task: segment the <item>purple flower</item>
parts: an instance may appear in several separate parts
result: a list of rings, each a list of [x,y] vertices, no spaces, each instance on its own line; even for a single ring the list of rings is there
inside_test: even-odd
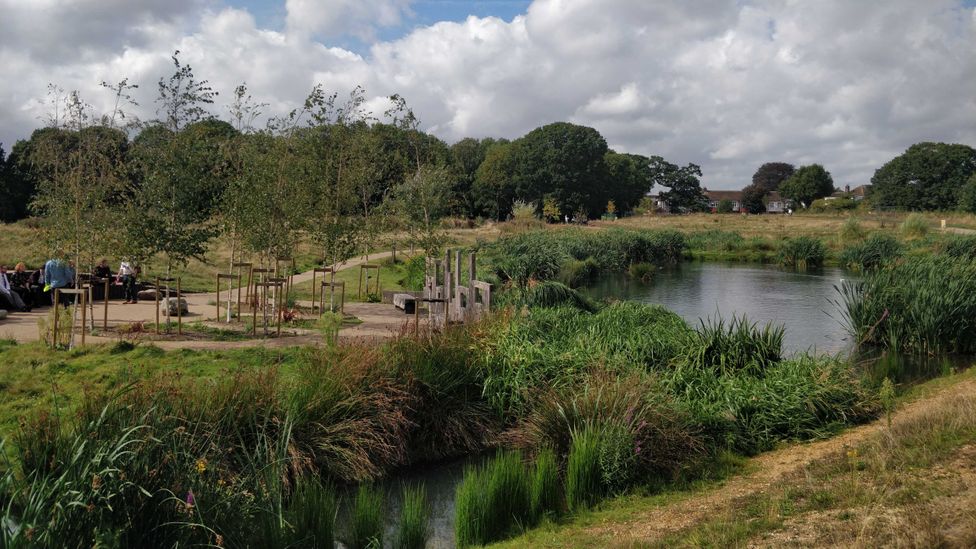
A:
[[[195,505],[195,498],[192,491],[188,491],[186,497],[186,504],[187,506],[191,506]]]
[[[641,449],[640,445],[637,445],[635,448],[635,454],[639,455],[641,451]]]

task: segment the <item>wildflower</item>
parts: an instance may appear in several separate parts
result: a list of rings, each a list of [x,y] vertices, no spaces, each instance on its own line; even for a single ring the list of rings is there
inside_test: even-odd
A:
[[[188,508],[192,508],[195,504],[195,499],[194,495],[192,491],[188,491],[186,497],[185,501],[186,505]]]
[[[853,460],[857,458],[858,457],[858,453],[856,449],[850,449],[852,450],[848,450],[847,455],[848,459]]]
[[[224,540],[222,536],[218,534],[217,533],[215,540],[215,545],[218,547],[223,547],[223,544]]]
[[[221,478],[222,479],[218,479],[217,484],[221,487],[225,486],[226,482],[225,480]]]
[[[102,480],[99,475],[95,474],[93,477],[91,485],[92,490],[98,490],[102,484]]]
[[[195,468],[199,474],[205,473],[207,469],[207,460],[204,458],[199,458],[196,462]]]

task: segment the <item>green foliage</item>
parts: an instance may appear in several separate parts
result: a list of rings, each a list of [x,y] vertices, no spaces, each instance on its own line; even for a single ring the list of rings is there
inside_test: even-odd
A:
[[[828,199],[823,198],[812,201],[809,205],[810,211],[817,213],[832,213],[848,211],[856,209],[859,203],[852,198],[846,197],[837,197]]]
[[[439,220],[450,211],[450,193],[453,183],[451,173],[444,168],[423,166],[403,183],[393,189],[394,206],[400,219],[406,220],[409,237],[412,243],[429,257],[435,257],[439,255],[447,237],[440,228]]]
[[[393,544],[395,549],[422,549],[426,547],[431,534],[429,522],[430,509],[425,490],[422,486],[412,487],[403,486],[402,495],[402,505],[397,536]]]
[[[368,484],[361,484],[357,490],[350,516],[350,527],[349,538],[346,545],[352,549],[379,549],[383,548],[384,510],[384,494],[377,488]]]
[[[841,239],[846,242],[859,241],[866,237],[866,231],[856,217],[852,216],[847,218],[841,228],[840,233]]]
[[[468,467],[458,488],[455,503],[455,534],[457,546],[483,545],[506,537],[516,532],[518,528],[527,526],[531,516],[531,478],[519,452],[500,452],[482,467]]]
[[[968,235],[970,236],[953,236],[944,242],[942,249],[942,253],[949,257],[960,258],[965,258],[971,260],[976,260],[976,236]]]
[[[649,159],[653,175],[652,180],[655,185],[659,185],[668,189],[667,191],[660,193],[660,199],[666,202],[673,213],[681,213],[705,211],[707,209],[708,201],[701,187],[699,179],[702,175],[700,167],[691,163],[683,167],[672,164],[660,157],[656,156]]]
[[[653,278],[656,271],[657,270],[655,266],[649,263],[640,262],[642,263],[635,263],[630,266],[628,270],[628,275],[637,280],[644,282],[648,282]]]
[[[535,457],[534,464],[531,472],[530,487],[530,514],[533,523],[538,523],[542,518],[547,516],[552,517],[558,514],[562,508],[562,492],[560,484],[558,463],[554,451],[548,447],[543,447]]]
[[[938,256],[933,258],[915,258],[896,263],[867,274],[861,282],[846,281],[841,289],[845,318],[849,330],[861,345],[871,345],[895,351],[921,355],[944,353],[976,353],[976,264],[967,259]]]
[[[513,205],[516,200],[516,193],[514,177],[516,163],[513,145],[509,143],[499,143],[489,147],[486,152],[484,160],[477,168],[472,186],[472,192],[477,209],[489,218],[501,221],[505,220],[510,214],[515,214],[516,219],[520,219],[517,211],[513,211]],[[534,218],[534,207],[532,212]]]
[[[872,204],[881,209],[916,210],[950,210],[959,206],[960,191],[976,171],[976,149],[966,145],[924,142],[915,144],[877,170],[872,178]]]
[[[597,429],[584,427],[572,433],[572,442],[567,461],[565,492],[568,507],[570,511],[577,512],[587,509],[599,501],[604,495],[603,475],[601,469],[601,443],[602,433]]]
[[[958,208],[963,211],[969,213],[976,213],[976,172],[975,172],[964,185],[960,188],[959,193]]]
[[[778,190],[781,184],[788,179],[795,173],[795,167],[791,164],[780,162],[769,162],[759,167],[753,176],[751,184],[743,188],[742,205],[750,214],[765,213],[766,209],[764,200],[767,194]]]
[[[816,267],[822,265],[827,253],[827,249],[822,240],[812,237],[802,236],[785,240],[779,250],[779,262],[785,266],[801,268]]]
[[[794,201],[798,205],[809,207],[814,200],[830,195],[834,191],[833,180],[830,174],[820,164],[813,164],[800,168],[780,186],[779,191],[783,196]]]
[[[930,229],[929,223],[923,215],[919,214],[909,214],[899,226],[899,232],[906,238],[922,238],[927,235]]]
[[[768,324],[760,328],[755,324],[749,323],[746,316],[732,318],[728,325],[722,318],[703,320],[688,346],[683,359],[696,368],[709,369],[721,373],[743,370],[755,374],[760,373],[781,360],[782,354],[782,344],[785,328]]]
[[[599,273],[600,267],[594,258],[589,257],[583,260],[571,259],[564,262],[561,267],[557,277],[558,281],[567,286],[573,288],[584,286],[592,282]]]
[[[559,282],[551,281],[542,281],[524,288],[516,288],[502,295],[497,302],[502,305],[510,305],[520,308],[525,307],[542,308],[568,307],[588,312],[593,312],[598,308],[592,301],[577,291]]]
[[[883,233],[879,233],[871,236],[863,242],[849,246],[843,250],[840,256],[840,263],[851,270],[866,271],[879,268],[901,257],[904,250],[902,244],[892,236]]]
[[[721,199],[718,204],[716,210],[717,213],[733,213],[733,202],[728,199]]]

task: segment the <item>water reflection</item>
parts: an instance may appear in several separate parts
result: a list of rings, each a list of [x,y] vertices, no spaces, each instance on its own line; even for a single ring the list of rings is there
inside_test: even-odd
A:
[[[597,299],[611,298],[663,305],[677,313],[694,326],[702,319],[720,317],[728,319],[735,315],[747,315],[750,321],[762,324],[769,322],[785,326],[784,349],[787,354],[803,351],[832,354],[850,350],[853,346],[849,335],[841,322],[841,311],[837,304],[838,293],[834,288],[852,275],[838,268],[825,268],[815,271],[799,272],[768,265],[690,262],[658,271],[650,281],[642,282],[625,275],[606,275],[584,292]]]

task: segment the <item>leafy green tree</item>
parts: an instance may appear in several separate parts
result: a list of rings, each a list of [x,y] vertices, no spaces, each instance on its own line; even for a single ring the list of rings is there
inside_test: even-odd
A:
[[[407,228],[411,243],[423,251],[427,257],[439,257],[448,236],[440,227],[440,221],[450,210],[450,194],[454,184],[453,175],[446,167],[422,166],[415,174],[394,189],[392,204],[399,216],[407,222]]]
[[[668,204],[672,212],[680,213],[687,212],[705,211],[708,205],[708,201],[700,184],[701,170],[699,166],[690,163],[682,167],[671,163],[658,156],[654,156],[649,159],[652,176],[651,180],[654,184],[669,189],[667,191],[660,193],[660,198]]]
[[[872,179],[872,204],[881,209],[920,210],[943,210],[956,208],[962,187],[976,170],[976,149],[966,145],[925,142],[912,145],[902,154],[888,162],[876,171]]]
[[[31,189],[25,185],[25,179],[21,178],[15,166],[15,158],[12,154],[9,159],[0,143],[0,222],[9,223],[20,219],[26,216],[29,210],[29,202],[33,193]]]
[[[721,199],[717,205],[716,210],[717,213],[733,213],[733,202],[728,199]]]
[[[814,200],[828,196],[834,192],[833,178],[820,164],[812,164],[798,169],[794,174],[781,185],[779,190],[782,195],[807,209]]]
[[[559,122],[537,128],[515,142],[515,181],[517,198],[535,204],[540,213],[544,196],[551,195],[555,200],[562,215],[572,215],[581,210],[591,217],[599,215],[608,198],[605,192],[607,173],[605,157],[608,151],[606,141],[595,129],[563,122]]]
[[[628,212],[635,208],[646,194],[654,185],[650,159],[640,155],[618,153],[609,150],[605,157],[607,168],[607,175],[606,188],[608,199],[613,201],[618,212]]]
[[[459,216],[474,217],[484,214],[477,207],[475,195],[472,191],[478,169],[484,161],[488,151],[492,146],[505,140],[464,138],[450,147],[450,163],[456,179],[456,183],[452,193],[452,213]]]
[[[487,150],[484,161],[478,167],[472,187],[471,194],[473,195],[476,209],[488,217],[500,221],[505,220],[512,212],[516,194],[514,175],[516,159],[513,150],[514,146],[507,142],[493,145]]]
[[[974,173],[959,191],[959,209],[968,213],[976,213],[976,173]]]
[[[750,213],[762,213],[766,211],[764,198],[769,193],[778,190],[781,185],[795,173],[795,169],[792,164],[780,162],[769,162],[759,167],[753,176],[751,184],[743,189],[742,205]]]

